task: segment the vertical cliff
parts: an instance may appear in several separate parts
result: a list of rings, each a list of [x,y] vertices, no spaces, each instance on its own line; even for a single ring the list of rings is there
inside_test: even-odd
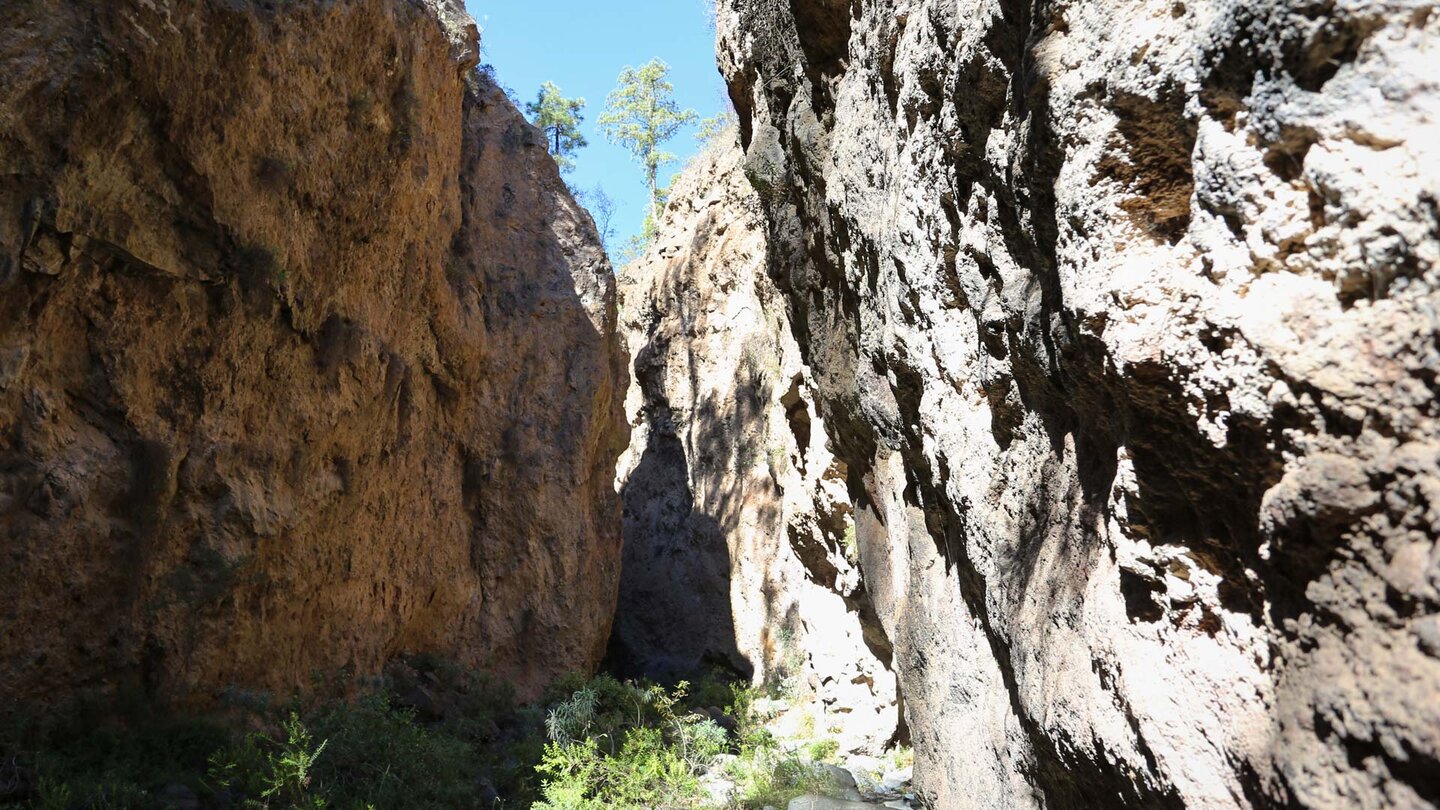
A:
[[[477,33],[457,2],[207,3],[16,1],[0,26],[0,466],[0,698],[53,699],[81,690],[140,686],[154,694],[202,700],[229,686],[285,691],[342,666],[370,674],[399,652],[433,652],[512,678],[531,691],[554,674],[599,663],[618,587],[619,511],[611,470],[626,437],[621,409],[625,378],[610,270],[588,216],[570,199],[539,137],[476,66]]]
[[[785,686],[812,704],[819,729],[834,729],[846,749],[877,751],[896,736],[899,724],[895,677],[887,668],[890,652],[854,561],[852,512],[844,486],[844,466],[827,450],[824,426],[815,413],[810,378],[790,329],[784,301],[765,272],[767,245],[760,202],[741,171],[742,154],[732,130],[696,158],[671,188],[671,199],[651,248],[620,274],[621,321],[635,365],[626,408],[632,424],[632,445],[618,465],[625,505],[623,573],[611,660],[622,671],[665,678],[690,677],[715,668],[775,686]]]
[[[894,651],[924,795],[938,807],[1434,806],[1440,803],[1440,417],[1436,411],[1440,313],[1440,99],[1433,64],[1440,19],[1431,3],[1268,0],[1010,2],[1006,0],[720,0],[720,60],[742,121],[746,174],[765,203],[770,272],[786,299],[832,449],[844,467],[858,527],[860,571]]]

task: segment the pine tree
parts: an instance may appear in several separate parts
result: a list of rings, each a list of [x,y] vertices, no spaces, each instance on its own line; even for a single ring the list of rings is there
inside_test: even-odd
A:
[[[663,144],[675,136],[681,128],[697,121],[698,116],[693,110],[680,108],[673,98],[674,88],[668,80],[669,66],[657,58],[638,68],[626,67],[617,79],[617,87],[608,95],[606,111],[599,118],[599,124],[609,140],[628,149],[644,169],[650,201],[647,222],[658,222],[661,194],[658,184],[659,169],[676,160],[676,156],[663,150]]]
[[[715,116],[703,119],[699,123],[696,135],[697,140],[707,148],[732,130],[739,121],[732,109],[727,107]]]
[[[605,191],[602,185],[597,184],[591,189],[572,189],[572,194],[591,214],[603,245],[608,250],[615,234],[614,219],[616,206],[614,200]]]
[[[548,149],[564,174],[574,169],[574,156],[579,149],[586,146],[587,142],[579,128],[584,119],[582,112],[586,104],[585,98],[567,99],[556,85],[547,81],[542,85],[535,102],[527,103],[526,110],[533,124],[546,133]]]

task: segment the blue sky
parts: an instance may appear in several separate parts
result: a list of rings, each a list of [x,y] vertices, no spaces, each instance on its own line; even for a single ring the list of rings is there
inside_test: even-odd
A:
[[[707,0],[466,0],[467,7],[482,29],[482,61],[494,66],[497,79],[523,103],[533,100],[542,82],[553,80],[567,97],[582,96],[587,102],[583,131],[590,144],[578,154],[576,169],[566,177],[573,187],[588,190],[599,184],[616,203],[614,250],[640,230],[647,198],[641,169],[624,149],[608,143],[595,125],[618,75],[626,65],[638,66],[657,56],[669,64],[677,101],[706,118],[729,106],[714,59],[713,34],[706,15]],[[683,160],[661,171],[665,183],[699,147],[692,129],[677,136],[667,147]]]

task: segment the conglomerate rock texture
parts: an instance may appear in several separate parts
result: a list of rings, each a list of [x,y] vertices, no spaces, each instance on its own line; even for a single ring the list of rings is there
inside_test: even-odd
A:
[[[766,203],[771,272],[787,300],[833,450],[847,470],[865,586],[890,641],[917,756],[917,786],[933,807],[1428,807],[1440,805],[1440,344],[1440,74],[1434,70],[1440,23],[1434,3],[1379,0],[720,0],[720,59],[742,122],[747,175]]]
[[[540,138],[476,66],[477,34],[457,2],[388,0],[323,3],[8,0],[0,27],[0,442],[0,698],[56,700],[77,691],[141,687],[152,693],[201,702],[228,687],[285,691],[343,667],[371,675],[397,653],[431,652],[502,674],[530,692],[555,673],[596,665],[604,651],[618,585],[620,507],[613,490],[613,464],[624,444],[624,358],[615,329],[614,283],[589,217],[570,199]]]
[[[809,704],[818,730],[830,731],[848,750],[878,752],[900,732],[895,677],[887,668],[890,652],[846,542],[854,537],[843,467],[826,448],[825,429],[814,414],[810,381],[791,331],[783,300],[766,273],[767,244],[760,203],[741,170],[743,156],[732,128],[694,160],[671,188],[671,199],[649,251],[620,273],[621,322],[634,363],[626,410],[632,425],[632,442],[617,469],[624,501],[624,564],[610,660],[621,673],[673,679],[726,671],[770,685],[784,685]]]

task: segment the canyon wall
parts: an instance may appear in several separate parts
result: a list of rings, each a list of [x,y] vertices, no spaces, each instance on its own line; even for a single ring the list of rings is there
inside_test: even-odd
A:
[[[620,514],[612,467],[624,443],[625,361],[616,331],[613,278],[589,217],[571,200],[541,139],[477,65],[477,32],[455,0],[282,3],[66,2],[16,0],[0,20],[0,418],[0,691],[7,703],[126,688],[202,702],[231,687],[284,692],[343,667],[365,676],[401,652],[431,652],[504,675],[531,694],[556,673],[595,666],[604,652],[618,586]]]
[[[1440,805],[1440,384],[1440,96],[1434,64],[1440,21],[1432,3],[1284,0],[1057,0],[719,0],[719,60],[741,119],[746,174],[765,204],[770,272],[785,298],[831,448],[847,473],[865,589],[892,644],[924,797],[933,807],[1429,807]]]
[[[809,704],[817,727],[852,751],[878,752],[900,732],[895,676],[887,667],[891,653],[854,561],[852,512],[845,489],[845,467],[827,450],[824,426],[815,413],[810,378],[790,329],[784,302],[766,272],[767,244],[760,203],[741,170],[742,156],[733,128],[697,157],[675,182],[655,239],[646,254],[620,271],[621,322],[634,362],[626,410],[632,425],[632,442],[617,470],[625,505],[623,574],[610,661],[621,673],[673,679],[719,670],[783,689]]]

